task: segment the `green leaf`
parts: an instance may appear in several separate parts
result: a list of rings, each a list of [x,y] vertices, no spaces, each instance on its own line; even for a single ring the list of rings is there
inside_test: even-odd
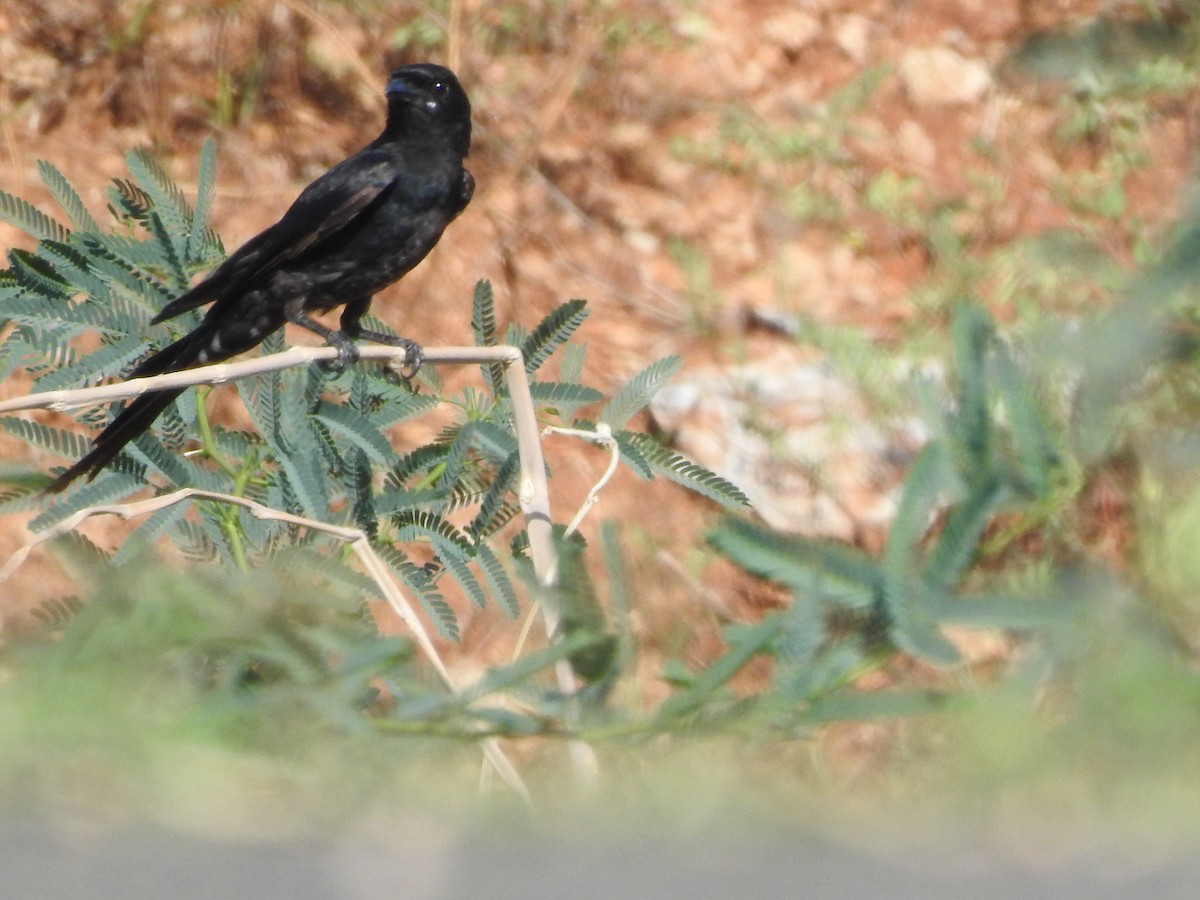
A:
[[[655,470],[648,459],[643,455],[638,446],[628,437],[635,432],[623,431],[615,433],[613,437],[617,443],[621,459],[634,470],[637,475],[644,480],[648,481],[653,479]],[[592,422],[582,421],[576,423],[575,427],[587,430],[595,430]],[[660,446],[655,442],[654,447]]]
[[[20,356],[21,360],[31,374],[37,375],[53,365],[72,365],[78,356],[68,343],[62,341],[62,332],[18,326],[6,344],[6,350],[11,346],[11,352]],[[43,357],[44,365],[35,358]]]
[[[10,274],[22,288],[39,296],[58,301],[68,300],[71,294],[69,283],[59,275],[51,263],[35,254],[19,249],[9,250]]]
[[[535,381],[529,385],[532,398],[537,403],[549,406],[564,406],[575,407],[599,401],[603,396],[598,390],[578,384],[561,382],[549,382]]]
[[[516,512],[516,507],[507,501],[508,496],[519,468],[519,457],[514,450],[496,472],[481,501],[476,515],[465,531],[478,542],[496,531],[510,520]]]
[[[918,455],[909,472],[888,539],[884,559],[885,569],[900,577],[907,577],[915,573],[918,545],[932,523],[932,516],[944,486],[945,467],[943,457],[946,448],[940,443],[935,442],[925,446]]]
[[[440,553],[464,561],[469,560],[474,554],[474,545],[453,525],[443,517],[434,512],[418,510],[410,510],[394,516],[394,524],[396,528],[395,540],[399,542],[424,538],[435,539]]]
[[[95,268],[87,256],[72,245],[49,241],[43,241],[38,251],[49,259],[59,277],[63,278],[71,287],[102,303],[95,305],[107,311],[114,306],[120,307],[108,315],[113,322],[132,316],[133,308],[128,302],[115,298],[107,280]],[[123,331],[128,332],[131,328],[126,326]],[[131,321],[140,321],[136,317]]]
[[[458,623],[453,611],[430,580],[425,570],[411,562],[399,549],[387,544],[375,544],[374,549],[405,586],[415,593],[441,635],[446,639],[457,642],[460,638]]]
[[[473,295],[472,310],[472,327],[477,347],[496,347],[496,314],[493,290],[489,281],[482,279],[476,283]],[[502,396],[504,389],[504,368],[502,364],[493,362],[482,367],[488,381],[492,397]]]
[[[432,541],[438,561],[442,564],[476,606],[483,609],[486,605],[487,596],[482,586],[460,554],[457,545],[435,533],[432,537]]]
[[[682,365],[682,360],[679,356],[671,355],[652,364],[639,372],[613,396],[600,413],[600,420],[606,423],[615,431],[622,430],[632,416],[646,406],[654,395],[671,378],[677,373]]]
[[[449,445],[442,443],[431,443],[417,448],[399,459],[392,467],[385,479],[385,486],[394,489],[403,488],[407,480],[417,475],[425,475],[444,462],[450,451]]]
[[[950,422],[957,448],[965,457],[962,467],[970,471],[982,471],[992,466],[992,427],[985,370],[986,354],[993,330],[992,324],[985,312],[974,306],[964,306],[957,309],[952,325],[955,350],[955,362],[957,410]]]
[[[587,343],[569,343],[564,346],[559,369],[560,380],[569,383],[579,383],[582,378],[587,349]]]
[[[215,194],[216,178],[216,148],[212,137],[207,137],[202,145],[199,164],[196,199],[188,232],[185,253],[185,261],[189,268],[194,264],[212,262],[225,254],[219,238],[208,226],[208,219]]]
[[[945,709],[951,701],[951,696],[941,692],[922,690],[888,690],[869,692],[843,692],[815,700],[802,714],[803,722],[814,724],[841,721],[866,722],[884,719],[926,715]]]
[[[634,446],[653,471],[732,510],[740,510],[749,507],[749,500],[742,491],[730,482],[684,456],[659,445],[651,436],[639,432],[628,431],[621,433],[624,440]]]
[[[586,301],[581,299],[572,299],[561,305],[547,316],[521,344],[527,374],[532,375],[547,360],[557,347],[565,343],[587,317]]]
[[[0,190],[0,220],[16,227],[39,240],[45,239],[65,241],[69,233],[63,226],[26,201]]]
[[[502,611],[512,620],[520,616],[520,608],[515,589],[499,558],[486,544],[479,543],[476,548],[476,558],[491,591]]]
[[[177,487],[195,486],[200,487],[206,486],[197,483],[196,475],[199,469],[180,456],[169,452],[154,434],[147,432],[138,436],[135,441],[125,452],[131,452],[134,447],[143,454],[152,467],[164,475],[171,484]]]
[[[460,488],[459,482],[463,476],[472,442],[474,427],[474,423],[466,422],[456,428],[450,428],[453,437],[448,444],[449,451],[446,456],[438,485],[453,493]]]
[[[372,504],[378,517],[387,517],[419,509],[442,506],[447,502],[447,493],[444,489],[434,488],[419,490],[411,490],[401,487],[391,487],[385,486],[383,490],[373,495]]]
[[[21,439],[34,446],[72,460],[83,456],[89,450],[89,441],[77,433],[47,426],[37,422],[14,417],[2,417],[0,421],[0,429]]]
[[[335,433],[343,436],[378,464],[386,464],[395,457],[389,441],[372,425],[370,419],[348,406],[321,401],[313,412],[314,417],[324,423]]]
[[[777,532],[730,516],[708,536],[709,542],[742,568],[761,577],[781,583],[799,593],[848,602],[856,608],[867,609],[882,592],[884,581],[881,567],[864,552],[845,544]]]
[[[948,590],[954,586],[972,560],[978,548],[979,539],[992,515],[1008,494],[1006,487],[994,473],[984,472],[970,485],[967,497],[952,508],[947,516],[934,548],[930,553],[920,574],[921,580],[936,590]]]
[[[930,523],[930,518],[941,491],[945,468],[942,443],[934,443],[926,446],[917,457],[907,479],[884,553],[884,604],[892,622],[892,637],[901,648],[936,665],[953,665],[961,659],[953,645],[941,635],[929,610],[930,598],[939,594],[934,586],[919,581],[918,546]]]
[[[162,535],[177,525],[188,512],[189,503],[174,503],[153,513],[118,547],[111,560],[114,565],[121,565],[138,556],[146,546],[154,543]]]
[[[44,504],[44,496],[41,491],[46,482],[44,474],[36,470],[30,469],[24,473],[5,472],[0,481],[0,515],[7,515],[41,508]]]
[[[351,501],[351,519],[372,541],[378,538],[380,516],[375,507],[374,480],[374,473],[367,454],[359,450],[355,450],[350,455],[349,464],[343,480],[347,494]]]
[[[313,424],[309,420],[309,406],[307,396],[307,373],[290,372],[270,373],[258,380],[247,406],[258,428],[275,454],[280,467],[280,486],[305,516],[327,522],[330,516],[325,465]],[[282,335],[273,335],[264,345],[264,351],[270,353],[269,346],[282,346]],[[239,391],[246,391],[242,386],[243,382],[239,382]]]
[[[36,532],[44,530],[86,508],[104,505],[122,498],[143,486],[145,482],[144,475],[122,471],[118,464],[99,473],[94,481],[83,483],[77,490],[73,485],[52,507],[29,523],[30,530]]]
[[[898,647],[910,654],[937,666],[952,666],[961,662],[961,656],[955,646],[941,634],[930,610],[942,596],[929,592],[926,587],[917,583],[889,578],[885,593],[886,607],[892,618],[891,636]]]
[[[484,347],[491,347],[496,345],[496,315],[493,290],[490,282],[484,278],[476,282],[473,294],[472,313],[472,328],[477,346]]]
[[[114,179],[108,190],[110,204],[109,209],[114,215],[123,220],[144,223],[153,207],[153,200],[143,188],[128,179]]]
[[[1002,594],[985,594],[971,597],[939,598],[930,604],[930,615],[942,623],[979,628],[990,628],[1028,630],[1037,630],[1063,624],[1073,612],[1071,604],[1047,598],[1016,597]]]
[[[97,233],[101,230],[98,224],[87,209],[82,200],[65,176],[50,162],[40,160],[36,163],[39,175],[54,199],[67,215],[73,226],[78,230]]]
[[[506,418],[503,425],[488,420],[482,419],[470,422],[471,428],[472,446],[488,460],[499,465],[518,449],[515,435]],[[498,414],[497,418],[504,418]]]
[[[1049,489],[1053,473],[1059,464],[1060,458],[1043,420],[1043,407],[1024,372],[1019,368],[1007,346],[999,344],[994,355],[995,383],[997,390],[1004,402],[1009,427],[1015,443],[1020,473],[1027,487],[1040,496]]]
[[[6,321],[19,325],[28,327],[40,332],[54,334],[64,341],[68,335],[77,333],[78,329],[67,327],[77,323],[61,321],[60,315],[65,315],[71,308],[60,300],[32,294],[23,295],[5,304]]]
[[[189,277],[184,265],[184,258],[181,254],[182,248],[178,246],[174,236],[156,209],[151,215],[148,220],[147,226],[157,242],[161,251],[166,273],[169,277],[172,287],[177,291],[185,291],[189,285]]]
[[[106,378],[123,374],[132,363],[144,354],[147,343],[140,335],[130,335],[78,359],[73,364],[59,368],[37,379],[36,384],[39,391],[47,391],[92,385]]]
[[[79,247],[87,256],[91,265],[112,284],[119,285],[127,291],[130,296],[141,302],[147,311],[154,313],[175,297],[162,283],[148,274],[140,264],[135,264],[129,257],[141,258],[144,254],[144,244],[108,235],[76,234],[74,245]]]
[[[547,647],[525,654],[509,665],[490,669],[479,683],[468,688],[460,697],[460,704],[464,706],[479,699],[526,683],[536,674],[571,656],[588,648],[604,638],[586,634],[577,634],[554,642]]]
[[[783,619],[778,615],[771,615],[754,625],[746,626],[729,626],[723,631],[730,648],[726,653],[711,663],[695,677],[690,686],[671,697],[661,704],[656,715],[656,720],[664,724],[696,710],[715,692],[726,684],[754,658],[767,651],[783,630]]]
[[[188,238],[191,231],[193,212],[182,191],[150,153],[140,148],[126,154],[126,164],[138,185],[150,199],[151,221],[156,215],[161,225],[161,233],[158,237],[163,246],[182,266],[182,260],[186,258]]]

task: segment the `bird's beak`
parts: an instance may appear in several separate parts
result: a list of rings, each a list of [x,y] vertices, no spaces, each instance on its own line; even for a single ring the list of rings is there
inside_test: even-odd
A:
[[[412,93],[412,88],[402,77],[393,77],[388,81],[385,91],[387,95]]]

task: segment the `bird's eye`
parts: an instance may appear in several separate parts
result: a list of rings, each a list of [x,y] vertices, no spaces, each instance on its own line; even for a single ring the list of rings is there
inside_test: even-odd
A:
[[[447,85],[442,82],[435,82],[433,86],[433,90],[439,93],[444,93],[447,89]]]

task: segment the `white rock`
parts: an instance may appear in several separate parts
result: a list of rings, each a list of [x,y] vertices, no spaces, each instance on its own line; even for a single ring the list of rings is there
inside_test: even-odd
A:
[[[772,43],[787,51],[796,52],[814,39],[819,34],[821,27],[817,18],[801,10],[790,10],[778,14],[766,20],[760,27],[762,36]]]
[[[900,78],[911,101],[918,107],[969,104],[980,100],[993,84],[992,77],[985,63],[977,59],[967,59],[948,47],[912,48],[904,53],[899,66]]]
[[[657,425],[673,434],[673,446],[742,488],[754,508],[772,527],[844,539],[852,538],[861,526],[884,528],[893,517],[908,461],[930,437],[920,420],[872,421],[865,403],[851,382],[838,374],[829,359],[805,360],[786,352],[732,369],[706,369],[677,378],[654,397],[649,409]]]
[[[867,55],[868,46],[871,23],[866,17],[858,14],[849,14],[841,17],[835,24],[833,31],[834,40],[840,49],[852,60],[860,63],[864,61]]]

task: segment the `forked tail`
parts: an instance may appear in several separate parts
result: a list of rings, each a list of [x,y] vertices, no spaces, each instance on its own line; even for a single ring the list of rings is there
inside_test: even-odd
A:
[[[97,437],[91,450],[44,489],[44,493],[60,493],[81,475],[91,479],[114,459],[125,446],[150,427],[158,417],[186,388],[173,388],[147,392],[131,401]],[[186,369],[198,365],[200,353],[211,343],[211,337],[202,326],[145,360],[129,374],[129,378],[143,377]]]

